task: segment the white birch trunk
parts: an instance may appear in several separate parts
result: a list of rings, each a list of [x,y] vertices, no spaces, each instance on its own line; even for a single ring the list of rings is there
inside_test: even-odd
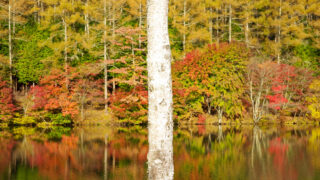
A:
[[[148,175],[149,179],[163,180],[173,179],[174,170],[173,163],[173,126],[172,111],[173,107],[172,96],[171,65],[171,56],[168,29],[168,0],[148,0],[147,6],[148,42],[148,54],[147,58],[148,70],[148,99],[149,103],[148,112],[148,123],[149,121],[148,132],[149,149],[148,156]]]
[[[210,14],[209,17],[209,26],[210,40],[210,44],[212,44],[213,40],[213,24],[212,20],[213,22],[212,15],[212,8],[210,8],[209,13]]]
[[[114,15],[115,11],[113,8],[112,19],[112,37],[113,43],[115,40],[115,13]],[[112,94],[114,95],[116,90],[115,87],[115,80],[114,79],[115,79],[113,75],[113,88]],[[115,62],[114,60],[113,66],[115,66]]]
[[[249,13],[248,15],[249,11],[248,13],[248,8],[246,8],[246,12],[247,10],[246,15],[245,30],[245,39],[246,47],[249,48]]]
[[[88,37],[90,34],[90,30],[89,21],[89,17],[88,10],[89,12],[88,8],[89,4],[88,6],[88,0],[87,0],[85,4],[86,9],[85,18],[85,23],[86,21],[85,27],[85,31]]]
[[[11,14],[12,18],[11,16],[12,22],[12,35],[14,36],[16,29],[15,13],[15,2],[16,1],[12,0]]]
[[[10,77],[10,84],[11,88],[13,87],[13,83],[12,70],[12,39],[11,24],[11,1],[9,1],[8,10],[8,32],[9,46],[8,44],[9,48],[9,61]]]
[[[282,0],[280,0],[279,11],[279,18],[278,33],[278,42],[277,57],[277,63],[280,64],[281,58],[281,24],[282,8]]]
[[[103,39],[104,47],[104,79],[104,92],[105,108],[105,113],[108,114],[108,101],[107,103],[108,97],[108,82],[107,61],[107,44],[106,40],[107,32],[107,9],[106,0],[104,0],[104,35]]]
[[[141,48],[141,39],[142,25],[142,0],[140,0],[139,5],[139,32],[140,30],[139,35],[139,48]]]
[[[67,49],[68,51],[67,47],[68,43],[67,26],[67,24],[65,20],[66,19],[63,19],[64,31],[64,54],[65,68],[65,72],[66,78],[65,76],[66,80],[65,79],[66,83],[66,87],[68,90],[69,86],[68,73],[68,54]]]
[[[187,12],[186,7],[187,5],[186,0],[184,0],[183,9],[183,28],[184,26],[183,35],[183,49],[185,55],[186,47],[186,10]]]
[[[232,39],[232,6],[230,3],[229,8],[229,43],[231,43]]]
[[[216,42],[218,48],[220,43],[220,39],[219,28],[220,28],[219,25],[219,10],[220,9],[216,8],[217,13],[216,24],[217,27],[216,32]]]

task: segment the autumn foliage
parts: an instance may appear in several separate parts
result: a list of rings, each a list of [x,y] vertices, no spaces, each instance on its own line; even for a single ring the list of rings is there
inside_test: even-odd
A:
[[[13,95],[13,91],[12,90],[7,82],[8,81],[3,81],[0,77],[0,119],[3,120],[7,120],[11,118],[13,113],[13,112],[17,110],[17,108],[14,103]]]
[[[33,108],[36,110],[43,110],[55,112],[60,112],[65,116],[69,115],[74,118],[78,113],[77,103],[72,100],[72,97],[75,93],[66,88],[66,82],[64,72],[58,70],[54,70],[47,76],[43,77],[40,81],[39,85],[35,86],[32,90],[35,96],[35,103]]]
[[[244,92],[244,88],[243,84],[246,65],[248,54],[241,44],[232,43],[234,44],[221,43],[218,48],[217,44],[210,45],[202,51],[198,50],[195,50],[187,54],[183,60],[175,62],[173,66],[173,81],[175,105],[175,110],[176,116],[180,119],[188,119],[191,117],[195,117],[199,114],[206,112],[209,114],[218,114],[220,120],[222,120],[222,116],[233,117],[241,115],[242,105],[240,98]]]

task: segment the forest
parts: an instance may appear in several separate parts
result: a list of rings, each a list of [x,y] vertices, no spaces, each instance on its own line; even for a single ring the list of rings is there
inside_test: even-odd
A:
[[[147,43],[146,0],[0,0],[0,112],[1,126],[16,125],[35,125],[40,126],[82,124],[107,124],[141,125],[147,124],[148,102]],[[172,67],[174,120],[176,124],[254,123],[296,123],[319,122],[320,114],[320,1],[316,0],[169,0],[169,32],[172,57]]]

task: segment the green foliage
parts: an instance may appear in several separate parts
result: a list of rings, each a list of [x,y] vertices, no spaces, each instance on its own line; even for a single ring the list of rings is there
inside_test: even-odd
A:
[[[61,140],[62,136],[65,135],[70,135],[71,133],[71,129],[70,127],[56,126],[52,126],[50,129],[49,133],[46,134],[46,138],[50,140]]]
[[[60,125],[71,124],[72,121],[71,120],[70,116],[63,116],[62,113],[55,114],[49,113],[44,117],[50,119],[50,121],[51,121],[53,125]]]
[[[16,47],[15,45],[16,51],[16,61],[14,65],[19,83],[28,84],[32,82],[38,83],[40,77],[43,73],[45,66],[41,61],[52,55],[52,50],[46,46],[42,47],[39,46],[39,42],[45,40],[49,35],[48,31],[43,30],[39,30],[37,24],[29,22],[23,27],[22,33],[23,39],[18,41]]]
[[[300,58],[295,62],[295,66],[307,68],[313,70],[315,75],[320,75],[320,60],[319,62],[320,55],[320,51],[312,46],[310,45],[302,45],[295,47],[295,55]]]

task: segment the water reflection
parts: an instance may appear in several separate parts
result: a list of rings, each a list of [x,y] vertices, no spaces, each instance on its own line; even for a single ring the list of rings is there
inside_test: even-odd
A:
[[[174,179],[309,179],[320,179],[320,128],[307,126],[303,127],[271,127],[245,126],[241,127],[219,126],[189,126],[176,129],[173,136]],[[87,127],[64,130],[59,133],[41,129],[19,129],[19,134],[16,129],[8,129],[0,131],[0,179],[94,179],[148,179],[148,165],[147,161],[148,145],[148,139],[147,128],[121,128]]]
[[[148,154],[148,179],[151,180],[168,180],[173,179],[174,170],[173,161],[173,146],[172,142],[173,138],[173,125],[163,125],[163,127],[159,127],[159,125],[149,123],[148,136],[149,149]],[[160,131],[163,134],[159,134]]]

